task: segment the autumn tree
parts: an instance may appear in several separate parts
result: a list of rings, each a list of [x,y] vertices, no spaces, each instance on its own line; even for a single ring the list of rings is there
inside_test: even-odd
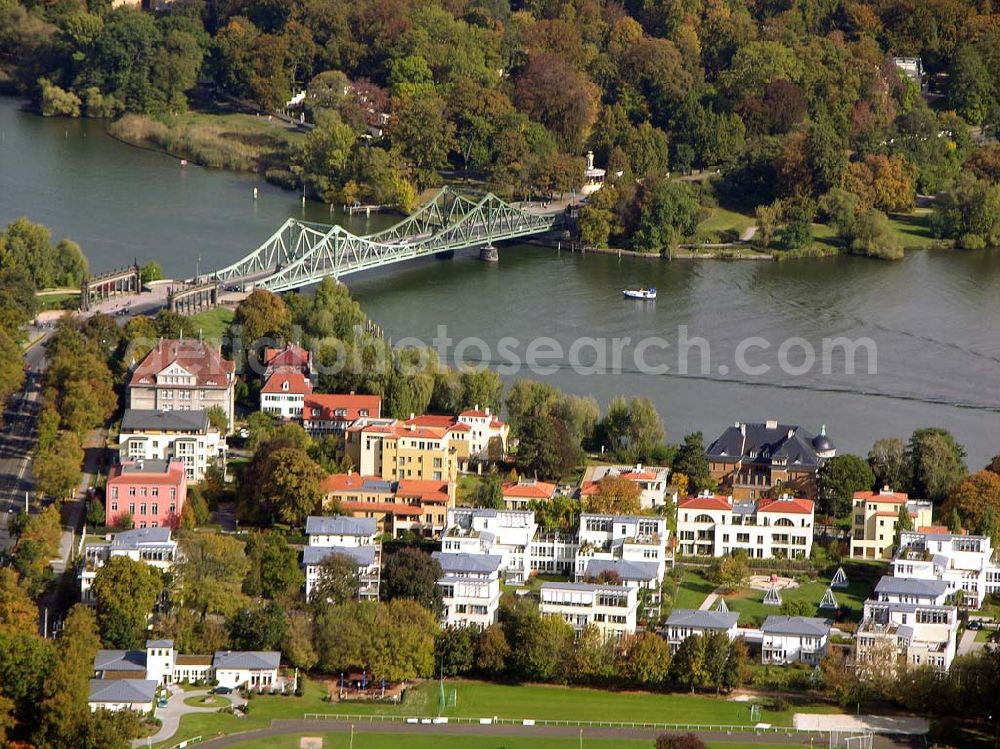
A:
[[[18,574],[15,570],[9,567],[2,567],[0,571],[0,634],[15,634],[19,632],[32,632],[37,628],[38,618],[38,608],[20,582]]]
[[[988,525],[1000,514],[1000,476],[993,472],[984,470],[966,477],[959,481],[949,493],[947,499],[942,508],[942,513],[949,517],[953,512],[957,512],[964,526],[976,533],[986,533]],[[993,520],[987,516],[993,512]]]
[[[82,464],[85,456],[77,434],[71,431],[62,431],[49,447],[37,449],[32,467],[37,490],[46,495],[60,499],[71,498],[79,486],[82,476]]]
[[[586,511],[594,513],[624,515],[637,514],[640,510],[640,501],[641,489],[637,483],[619,475],[607,474],[596,485],[596,491],[588,496],[585,501]]]
[[[242,584],[243,592],[252,597],[261,597],[275,599],[289,598],[297,594],[303,582],[303,576],[298,561],[298,555],[295,549],[289,545],[285,537],[279,533],[270,531],[252,532],[247,539],[245,553],[250,563],[248,573]]]
[[[574,69],[563,57],[549,53],[541,53],[531,57],[516,83],[515,100],[518,106],[555,133],[564,149],[578,153],[596,119],[599,100],[599,90],[584,72]]]
[[[845,179],[845,188],[859,197],[859,208],[873,208],[886,212],[908,212],[913,209],[915,201],[915,188],[913,171],[902,156],[887,156],[876,154],[870,154],[861,161],[853,162],[849,165]]]
[[[288,308],[278,295],[263,289],[256,289],[237,306],[231,328],[231,338],[240,338],[244,349],[248,351],[264,345],[275,346],[284,343],[291,334],[291,317]]]

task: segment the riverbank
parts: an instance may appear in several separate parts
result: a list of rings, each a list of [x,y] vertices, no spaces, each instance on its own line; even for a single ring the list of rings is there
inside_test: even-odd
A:
[[[262,174],[276,184],[287,186],[294,178],[288,167],[291,152],[306,135],[299,129],[274,117],[216,109],[212,110],[194,110],[164,119],[157,119],[143,115],[127,114],[106,126],[110,136],[129,145],[160,152],[207,167]]]

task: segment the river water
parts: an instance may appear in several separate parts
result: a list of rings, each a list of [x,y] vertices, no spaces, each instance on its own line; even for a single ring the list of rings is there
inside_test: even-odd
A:
[[[941,426],[952,431],[968,450],[970,467],[979,468],[1000,448],[1000,252],[914,252],[896,264],[851,257],[782,263],[693,261],[664,262],[515,245],[500,248],[500,264],[489,265],[470,255],[415,263],[346,279],[355,297],[396,342],[409,335],[430,343],[442,333],[464,347],[464,358],[504,366],[515,356],[525,361],[530,341],[542,337],[535,359],[552,374],[519,370],[521,375],[545,378],[567,391],[595,395],[602,404],[617,394],[650,396],[661,412],[670,440],[699,429],[710,439],[732,421],[775,419],[817,430],[823,423],[839,449],[864,454],[877,437],[906,435],[919,426]],[[260,244],[288,215],[329,222],[328,209],[271,186],[256,177],[181,165],[173,158],[123,145],[106,136],[100,122],[47,120],[19,111],[17,102],[0,99],[0,224],[24,214],[81,243],[95,271],[156,258],[170,276],[192,275],[200,256],[202,272],[226,265]],[[858,343],[855,374],[846,374],[843,349],[828,342],[839,336]],[[623,300],[622,288],[657,286],[655,303]],[[349,229],[361,233],[383,227],[392,219],[382,216],[347,220]],[[605,351],[608,366],[593,374],[597,351]],[[817,363],[806,368],[805,348],[815,351]],[[777,354],[781,345],[791,345],[785,364]],[[611,355],[616,344],[622,352],[620,367]],[[824,339],[833,354],[823,357]]]

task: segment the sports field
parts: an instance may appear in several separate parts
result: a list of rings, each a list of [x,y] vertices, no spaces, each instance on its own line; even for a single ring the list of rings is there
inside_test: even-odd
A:
[[[446,680],[445,691],[449,705],[442,713],[447,716],[476,718],[487,717],[589,721],[644,722],[714,725],[750,725],[748,703],[731,701],[723,697],[612,691],[607,690],[539,685],[508,685],[466,680]],[[309,680],[303,696],[258,696],[251,700],[249,716],[242,718],[222,713],[199,713],[183,716],[178,733],[159,746],[168,747],[198,735],[206,739],[219,735],[268,727],[273,719],[301,719],[305,713],[417,716],[438,715],[440,688],[438,682],[429,682],[410,689],[403,704],[374,703],[329,703],[324,700],[325,691],[321,684]],[[763,710],[760,721],[775,725],[792,726],[792,712],[837,712],[829,705],[796,705],[786,712]]]

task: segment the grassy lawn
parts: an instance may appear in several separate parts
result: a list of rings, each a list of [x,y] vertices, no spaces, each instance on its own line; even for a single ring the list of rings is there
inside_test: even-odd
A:
[[[387,734],[355,732],[353,743],[354,749],[386,749],[398,747],[404,743],[410,749],[496,749],[501,746],[510,749],[576,749],[581,745],[580,738],[537,738],[433,735],[405,734],[405,739],[399,734]],[[324,749],[346,749],[350,744],[350,732],[305,734],[259,739],[236,744],[233,749],[299,749],[302,736],[322,736]],[[588,738],[585,732],[582,744],[587,749],[647,749],[652,746],[653,741],[642,739],[608,739]],[[792,744],[782,744],[709,742],[710,749],[788,749]]]
[[[184,704],[188,706],[210,708],[210,707],[219,708],[224,707],[231,704],[230,700],[220,696],[212,695],[195,695],[184,699]]]
[[[982,629],[975,632],[975,642],[980,643],[985,643],[989,642],[990,638],[995,632],[994,630],[988,630]]]
[[[699,235],[710,234],[717,234],[721,240],[735,241],[751,226],[755,224],[755,217],[724,208],[720,206],[713,209],[710,215],[698,224],[697,231]]]
[[[221,307],[199,313],[190,317],[191,323],[199,329],[204,338],[216,340],[220,339],[228,328],[234,316],[233,310]]]
[[[470,474],[463,474],[458,477],[458,484],[456,490],[456,504],[462,506],[472,506],[474,497],[478,487],[483,481],[483,477]]]
[[[80,292],[56,292],[54,293],[36,293],[36,298],[39,310],[75,309],[79,307],[80,301]]]
[[[918,208],[911,214],[894,214],[890,216],[890,226],[895,235],[899,238],[905,249],[925,249],[934,245],[937,240],[932,234],[927,220],[932,210],[925,208]]]
[[[698,572],[689,570],[684,572],[681,582],[673,602],[673,609],[699,609],[706,597],[714,590],[714,586]]]
[[[745,588],[735,593],[724,596],[729,610],[740,613],[739,626],[760,625],[768,615],[781,613],[780,607],[763,605],[764,591]],[[698,572],[686,571],[674,601],[674,608],[686,608],[697,609],[713,589],[713,585]],[[848,588],[834,591],[834,596],[841,607],[849,610],[847,618],[853,621],[860,620],[864,601],[871,592],[871,583],[866,580],[852,580]],[[809,615],[828,616],[832,613],[818,608],[830,581],[828,577],[821,577],[814,581],[805,583],[796,588],[781,591],[782,601],[805,601],[815,605],[815,611]]]
[[[504,685],[478,681],[450,680],[444,685],[449,698],[455,689],[456,706],[447,708],[443,714],[458,717],[496,717],[542,719],[639,721],[706,724],[747,724],[749,705],[711,696],[633,692],[615,692],[607,690],[537,685]],[[308,713],[419,716],[438,714],[438,684],[430,681],[409,690],[402,705],[383,703],[354,703],[332,704],[324,701],[325,689],[320,683],[308,680],[303,696],[256,696],[250,702],[249,716],[243,718],[221,713],[190,714],[183,717],[178,732],[159,747],[169,747],[180,741],[201,735],[205,739],[221,734],[267,727],[274,718],[297,719]],[[780,713],[764,710],[761,721],[777,725],[791,725],[792,710]],[[795,706],[794,711],[830,711],[830,706],[807,707]]]

